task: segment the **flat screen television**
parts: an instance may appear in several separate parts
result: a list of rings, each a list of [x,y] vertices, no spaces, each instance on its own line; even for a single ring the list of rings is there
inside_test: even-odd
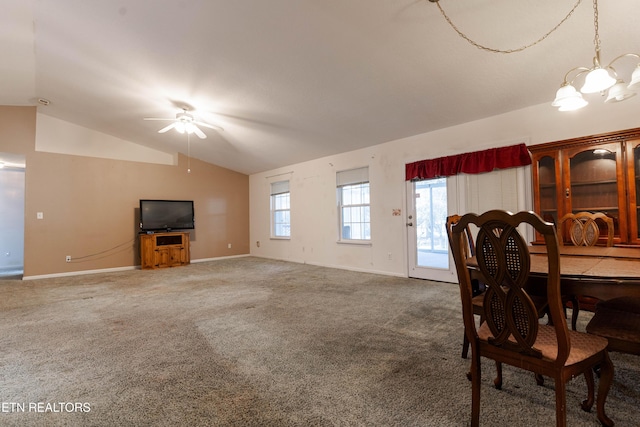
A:
[[[177,230],[194,229],[195,225],[194,214],[194,205],[193,201],[176,200],[156,200],[140,199],[140,230],[144,232],[153,231],[166,231]]]

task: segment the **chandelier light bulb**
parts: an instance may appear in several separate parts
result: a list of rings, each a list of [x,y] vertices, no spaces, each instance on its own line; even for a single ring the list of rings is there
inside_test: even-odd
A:
[[[585,78],[585,82],[580,91],[583,93],[594,93],[601,92],[605,91],[611,87],[616,84],[616,80],[612,77],[609,74],[606,69],[600,68],[595,68],[588,73]]]
[[[582,99],[577,99],[563,105],[558,108],[558,111],[574,111],[582,108],[589,104],[588,103],[587,101],[581,98]]]
[[[640,90],[640,62],[633,72],[630,84],[628,85],[628,89],[631,90]]]
[[[568,84],[564,84],[556,93],[556,97],[552,104],[555,107],[559,107],[559,111],[571,111],[579,109],[587,105],[588,103],[576,89],[572,85]]]
[[[606,98],[605,102],[617,102],[622,101],[631,97],[635,95],[636,93],[628,89],[626,84],[621,80],[617,80],[617,83],[609,89],[607,98]]]

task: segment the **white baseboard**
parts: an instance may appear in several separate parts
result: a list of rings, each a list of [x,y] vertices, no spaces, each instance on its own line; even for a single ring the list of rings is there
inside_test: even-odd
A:
[[[281,261],[312,265],[322,267],[338,269],[359,272],[376,274],[395,277],[405,278],[409,277],[406,274],[389,272],[387,271],[382,271],[371,269],[366,269],[341,265],[337,265],[304,261],[301,261],[293,259],[288,259],[272,257],[257,255],[251,255],[260,258],[271,259]]]
[[[228,259],[239,258],[251,256],[250,254],[243,254],[241,255],[225,256],[221,257],[207,258],[203,259],[191,260],[191,263],[197,263],[213,261]]]
[[[86,270],[76,271],[72,272],[56,273],[41,275],[23,276],[22,280],[33,280],[49,278],[66,277],[81,275],[103,273],[123,271],[140,269],[140,264],[135,266],[131,266],[111,268],[104,269]],[[220,260],[225,259],[245,257],[250,256],[248,253],[243,255],[218,257],[203,259],[191,260],[190,263],[196,263]]]
[[[124,267],[120,267],[104,269],[88,270],[75,271],[73,272],[55,273],[42,275],[24,276],[22,280],[33,280],[49,278],[65,277],[81,275],[102,273],[123,271],[139,269],[139,266],[128,266]]]

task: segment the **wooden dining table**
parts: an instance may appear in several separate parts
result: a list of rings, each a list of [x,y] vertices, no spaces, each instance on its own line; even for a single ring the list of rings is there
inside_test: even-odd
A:
[[[560,254],[561,292],[565,295],[586,296],[604,300],[620,297],[629,296],[640,297],[640,248],[622,247],[592,247],[560,246]],[[546,294],[547,259],[545,246],[533,245],[529,247],[531,263],[530,272],[529,291],[533,294]],[[470,269],[478,273],[476,260],[474,256],[466,261]]]
[[[632,296],[640,297],[640,248],[622,247],[592,247],[560,246],[560,258],[561,288],[563,294],[594,297],[602,300],[606,300],[617,297]],[[547,269],[546,246],[533,245],[529,247],[531,263],[530,273],[532,277],[545,278]]]

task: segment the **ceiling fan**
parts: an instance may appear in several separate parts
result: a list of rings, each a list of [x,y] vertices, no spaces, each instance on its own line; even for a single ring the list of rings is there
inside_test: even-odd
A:
[[[181,112],[177,113],[175,118],[144,118],[144,120],[167,121],[173,121],[172,123],[158,131],[158,133],[164,133],[173,128],[180,133],[195,134],[201,139],[205,139],[208,136],[197,126],[200,126],[221,131],[225,130],[221,127],[196,120],[192,114],[184,107]]]

